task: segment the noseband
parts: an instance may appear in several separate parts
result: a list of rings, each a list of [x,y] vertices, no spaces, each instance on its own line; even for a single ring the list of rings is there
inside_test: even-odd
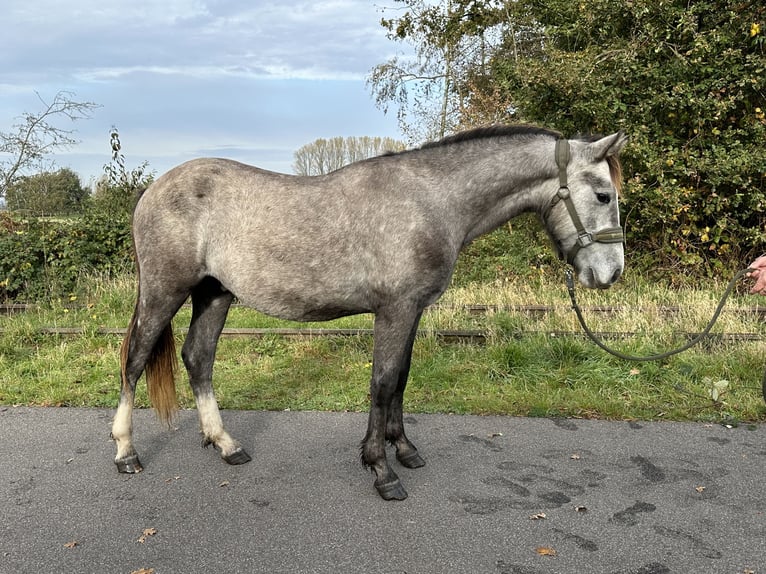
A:
[[[559,169],[559,190],[550,203],[546,212],[550,211],[559,201],[563,200],[578,235],[575,243],[569,251],[565,253],[562,247],[560,251],[568,263],[572,265],[579,250],[590,245],[595,242],[606,243],[622,243],[624,239],[623,231],[621,227],[606,228],[595,232],[588,232],[579,217],[571,197],[567,177],[567,168],[570,158],[570,149],[569,142],[565,139],[559,139],[556,143],[555,153],[557,165]]]

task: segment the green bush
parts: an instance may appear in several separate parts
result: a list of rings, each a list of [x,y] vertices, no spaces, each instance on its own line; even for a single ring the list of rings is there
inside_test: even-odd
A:
[[[535,216],[529,214],[516,218],[509,223],[486,235],[478,238],[461,252],[453,277],[452,284],[456,286],[466,286],[472,283],[484,283],[503,282],[511,278],[528,278],[539,276],[540,272],[555,263],[556,256],[546,233]]]
[[[51,300],[74,295],[81,277],[97,273],[101,276],[113,276],[134,268],[131,232],[131,217],[137,198],[155,179],[146,162],[131,171],[126,168],[117,129],[113,127],[111,134],[112,163],[105,165],[105,176],[97,185],[94,195],[82,199],[82,211],[78,215],[64,218],[26,217],[10,212],[0,212],[0,300],[32,301]],[[30,179],[35,182],[42,176]]]
[[[473,72],[471,101],[505,101],[509,120],[531,122],[557,128],[564,133],[626,131],[631,139],[623,155],[626,190],[624,201],[629,261],[660,277],[713,276],[743,266],[766,248],[766,4],[733,0],[679,1],[565,0],[504,2],[498,22],[514,21],[514,26],[506,26],[507,44]]]
[[[76,290],[77,282],[82,275],[96,271],[107,274],[119,272],[131,267],[132,247],[130,232],[130,217],[126,212],[109,214],[96,210],[88,210],[82,216],[67,218],[22,218],[6,212],[0,213],[0,300],[33,301],[69,296]]]

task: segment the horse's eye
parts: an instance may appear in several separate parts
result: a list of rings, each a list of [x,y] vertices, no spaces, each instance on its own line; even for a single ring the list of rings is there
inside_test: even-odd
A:
[[[606,204],[610,203],[611,199],[610,195],[606,193],[596,193],[596,197],[599,202],[605,204]]]

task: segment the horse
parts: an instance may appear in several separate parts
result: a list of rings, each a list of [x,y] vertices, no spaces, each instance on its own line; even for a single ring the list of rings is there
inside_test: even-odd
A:
[[[603,289],[617,281],[624,268],[623,237],[619,219],[620,153],[628,139],[621,131],[605,137],[564,139],[560,133],[533,125],[480,127],[408,150],[358,161],[325,175],[299,176],[276,173],[226,159],[194,159],[164,173],[141,194],[134,209],[132,230],[138,279],[137,302],[121,347],[121,393],[112,426],[118,471],[131,474],[143,470],[132,440],[132,416],[136,383],[145,370],[150,399],[161,421],[169,423],[177,407],[174,374],[177,362],[171,320],[190,296],[193,313],[181,353],[196,403],[204,445],[214,445],[226,462],[235,465],[251,461],[250,456],[224,428],[211,382],[217,343],[233,300],[280,319],[318,321],[363,313],[374,314],[372,370],[368,427],[360,446],[362,464],[375,474],[374,487],[384,500],[404,500],[408,495],[386,458],[386,442],[394,446],[397,461],[406,468],[419,468],[426,463],[405,433],[403,422],[403,397],[409,374],[412,348],[422,311],[437,300],[448,287],[460,251],[472,241],[523,212],[537,212],[559,255],[571,264],[584,287]]]

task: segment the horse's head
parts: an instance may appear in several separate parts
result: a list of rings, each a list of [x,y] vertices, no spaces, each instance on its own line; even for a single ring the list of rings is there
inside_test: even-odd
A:
[[[559,140],[556,145],[556,162],[558,169],[558,190],[544,211],[543,220],[560,256],[573,266],[581,283],[589,288],[608,288],[621,276],[624,267],[623,234],[620,224],[618,197],[621,184],[621,171],[618,157],[628,138],[620,131],[610,136],[593,140]]]

